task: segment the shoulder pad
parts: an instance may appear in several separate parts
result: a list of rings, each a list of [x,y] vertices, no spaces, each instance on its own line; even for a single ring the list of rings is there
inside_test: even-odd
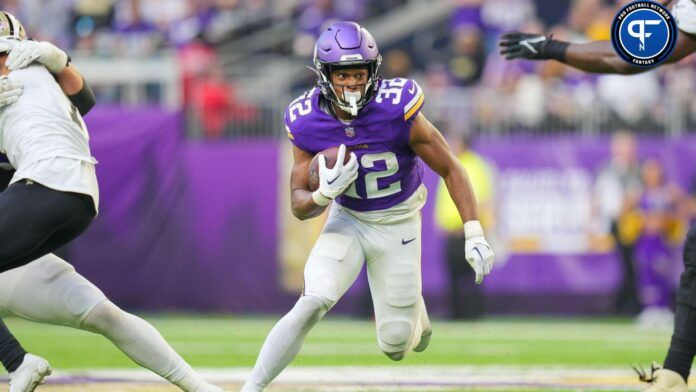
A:
[[[387,79],[381,81],[375,98],[376,102],[383,105],[392,106],[395,116],[403,117],[403,121],[410,122],[417,114],[422,107],[424,100],[424,95],[422,90],[415,80],[399,78]]]
[[[313,107],[316,103],[314,98],[318,90],[317,88],[313,88],[291,102],[286,109],[284,115],[285,128],[288,138],[296,145],[300,148],[302,148],[297,139],[298,131],[303,128],[303,124],[304,122],[316,108]]]

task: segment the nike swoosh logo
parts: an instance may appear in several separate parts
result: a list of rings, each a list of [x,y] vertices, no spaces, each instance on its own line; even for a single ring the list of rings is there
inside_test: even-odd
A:
[[[409,243],[414,241],[417,238],[413,238],[413,239],[407,241],[403,239],[402,239],[401,243],[402,241],[402,245],[405,245]]]
[[[530,44],[536,44],[542,42],[546,40],[546,37],[540,37],[532,39],[527,39],[520,42],[520,44],[524,46],[534,54],[538,54],[539,52]]]
[[[341,174],[337,175],[334,179],[330,180],[327,181],[328,185],[332,185],[340,176],[340,175]]]
[[[477,249],[479,248],[473,248],[473,250],[475,250],[478,254],[481,259],[482,261],[483,259],[483,258],[479,250]]]
[[[413,94],[415,91],[415,85],[416,84],[412,85],[408,92],[411,94]]]

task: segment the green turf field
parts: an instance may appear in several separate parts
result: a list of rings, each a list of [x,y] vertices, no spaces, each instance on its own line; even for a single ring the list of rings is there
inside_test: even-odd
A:
[[[648,363],[653,360],[662,360],[669,342],[670,330],[642,331],[635,327],[631,320],[555,319],[523,319],[505,318],[471,322],[433,321],[434,334],[431,346],[423,353],[408,356],[402,363],[417,365],[471,365],[475,364],[524,365],[609,365],[626,366],[632,363]],[[275,318],[221,317],[195,316],[145,316],[192,365],[206,367],[252,366],[263,340],[275,321]],[[52,364],[60,368],[128,368],[136,367],[106,340],[99,336],[63,327],[44,326],[16,319],[8,319],[7,323],[27,349],[51,359]],[[388,365],[393,364],[377,348],[373,321],[352,320],[328,316],[311,332],[295,365],[327,366],[346,365]]]
[[[393,363],[377,349],[373,321],[352,320],[331,316],[321,322],[310,335],[300,354],[292,366],[298,368],[331,366],[400,369],[435,369],[462,366],[476,373],[477,365],[490,373],[493,365],[509,368],[544,369],[551,366],[561,373],[566,369],[626,369],[624,379],[632,378],[630,364],[648,364],[654,360],[662,361],[669,341],[670,330],[646,331],[637,329],[631,320],[606,319],[492,318],[475,322],[451,322],[435,320],[433,339],[428,351],[418,354],[410,354],[400,363]],[[266,334],[277,319],[223,316],[145,316],[194,367],[250,369]],[[86,369],[133,369],[138,368],[102,337],[62,327],[44,326],[10,318],[8,324],[27,349],[50,360],[54,368],[63,371]],[[501,385],[496,387],[471,387],[463,389],[431,389],[440,391],[481,390],[512,391],[545,391],[566,389]],[[302,387],[298,389],[275,387],[268,391],[358,390],[371,391],[368,387],[355,389],[325,388],[314,389]],[[640,390],[636,382],[634,389],[621,388],[616,390]],[[94,390],[113,390],[95,385]],[[606,386],[596,390],[613,390]],[[115,390],[131,390],[121,386]],[[589,383],[604,382],[590,379]]]

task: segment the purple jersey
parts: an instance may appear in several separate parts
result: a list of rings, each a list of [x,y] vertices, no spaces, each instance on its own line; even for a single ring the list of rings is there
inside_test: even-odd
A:
[[[328,148],[344,144],[357,155],[359,166],[359,175],[354,184],[342,195],[335,200],[343,206],[356,211],[372,211],[388,209],[408,199],[421,184],[423,173],[422,165],[409,144],[409,136],[412,123],[423,105],[424,97],[422,90],[414,80],[398,78],[380,81],[378,90],[374,98],[362,108],[355,119],[347,124],[335,118],[320,107],[321,92],[318,88],[311,90],[291,103],[285,113],[286,130],[292,143],[299,148],[314,155]]]

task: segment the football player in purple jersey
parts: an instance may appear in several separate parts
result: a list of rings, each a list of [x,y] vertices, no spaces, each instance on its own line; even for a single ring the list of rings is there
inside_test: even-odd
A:
[[[696,354],[696,225],[692,225],[687,235],[683,257],[685,269],[681,276],[680,285],[677,294],[677,306],[675,316],[674,331],[669,349],[662,368],[653,368],[651,375],[641,374],[641,379],[652,384],[643,392],[688,392],[687,380]],[[517,32],[511,32],[503,35],[500,42],[502,55],[509,59],[548,60],[553,59],[587,72],[598,73],[633,74],[647,71],[652,68],[634,66],[622,60],[614,50],[610,41],[598,41],[579,44],[555,40],[540,34],[532,34]],[[680,32],[673,52],[666,62],[667,64],[677,62],[696,52],[696,0],[675,0],[672,12]],[[672,0],[658,1],[666,6],[672,4]]]
[[[491,270],[494,257],[477,218],[475,197],[465,171],[451,151],[442,135],[420,112],[424,101],[424,93],[415,81],[407,79],[379,79],[381,58],[376,42],[367,30],[352,21],[331,24],[320,36],[315,46],[314,65],[319,85],[292,102],[285,112],[286,132],[293,145],[294,163],[291,174],[291,206],[293,214],[301,220],[320,215],[331,204],[328,221],[310,254],[304,271],[305,285],[303,293],[292,310],[277,323],[267,337],[251,375],[241,391],[262,391],[295,357],[309,331],[334,305],[354,282],[365,261],[373,300],[379,348],[391,359],[399,361],[410,351],[422,351],[428,346],[432,332],[421,291],[421,209],[426,199],[422,162],[442,176],[462,218],[466,240],[466,260],[476,272],[476,282],[480,283]],[[323,156],[319,157],[319,189],[313,192],[308,189],[308,168],[315,153],[340,145],[336,165],[329,170]],[[350,154],[350,160],[344,164],[345,154]]]

